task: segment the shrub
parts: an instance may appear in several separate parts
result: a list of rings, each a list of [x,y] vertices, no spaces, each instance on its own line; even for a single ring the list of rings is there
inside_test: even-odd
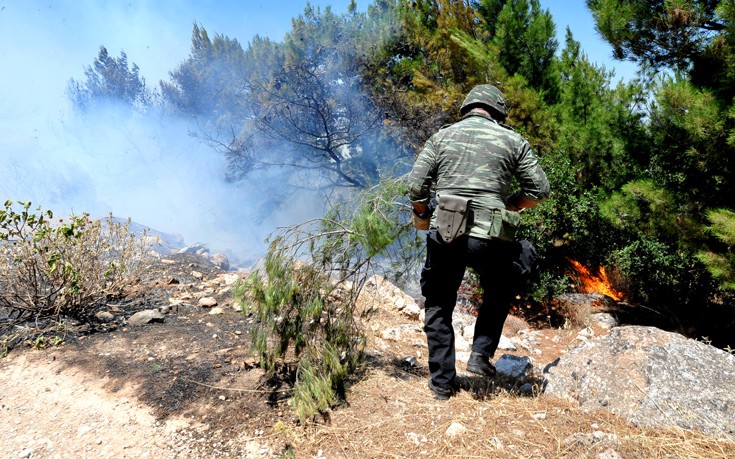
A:
[[[710,224],[706,228],[720,243],[721,246],[717,252],[714,248],[706,250],[702,250],[697,253],[697,258],[705,265],[712,276],[719,281],[722,288],[735,293],[735,254],[733,254],[733,247],[735,247],[735,213],[727,209],[714,209],[707,212],[707,218]]]
[[[64,316],[83,319],[105,296],[119,294],[128,279],[136,274],[151,244],[144,238],[138,237],[130,231],[130,221],[121,224],[110,216],[103,221],[91,219],[88,214],[73,215],[66,219],[54,219],[52,211],[36,208],[37,213],[30,210],[31,202],[18,202],[18,211],[12,201],[7,201],[0,213],[0,309],[4,313],[1,317],[6,324]]]
[[[400,179],[384,180],[378,187],[361,192],[353,200],[334,206],[324,218],[303,223],[283,230],[273,236],[262,267],[247,280],[236,285],[234,291],[235,300],[253,320],[250,332],[253,343],[260,355],[261,365],[271,376],[281,365],[295,371],[294,391],[291,403],[301,421],[306,421],[331,408],[343,394],[348,377],[358,369],[362,360],[365,342],[361,321],[369,316],[371,310],[357,310],[356,300],[364,283],[378,266],[406,268],[401,263],[391,264],[391,260],[418,258],[404,254],[420,247],[408,220],[410,213],[405,203],[397,202],[393,197],[405,195],[405,186]]]

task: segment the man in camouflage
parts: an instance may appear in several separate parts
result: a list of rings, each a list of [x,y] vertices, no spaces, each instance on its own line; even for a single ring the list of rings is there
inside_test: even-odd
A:
[[[429,387],[438,399],[447,399],[459,388],[456,379],[454,338],[452,315],[466,267],[472,267],[478,275],[483,292],[483,300],[478,312],[471,354],[467,363],[467,371],[486,376],[494,376],[495,369],[490,360],[494,355],[512,300],[520,285],[524,245],[514,240],[514,232],[520,220],[518,212],[535,205],[549,196],[549,185],[546,176],[528,142],[520,135],[499,123],[506,118],[505,96],[493,85],[479,85],[472,89],[461,106],[462,119],[456,123],[442,128],[430,138],[419,155],[409,177],[409,198],[412,202],[415,222],[430,222],[427,237],[427,257],[421,275],[421,289],[425,299],[425,331],[428,343],[430,380]],[[459,216],[464,219],[463,231],[448,243],[442,228],[437,229],[437,216],[432,207],[432,189],[440,200],[439,205],[443,210],[442,195],[447,194],[465,199],[466,211]],[[511,195],[510,186],[515,176],[521,189]]]

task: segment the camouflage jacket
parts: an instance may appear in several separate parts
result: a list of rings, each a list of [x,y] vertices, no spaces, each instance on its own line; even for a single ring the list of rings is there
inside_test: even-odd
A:
[[[513,177],[517,178],[522,196],[535,201],[540,201],[548,197],[550,189],[548,180],[529,144],[522,136],[499,124],[488,115],[471,111],[459,122],[442,128],[430,138],[417,158],[409,177],[409,198],[412,202],[428,204],[431,198],[432,185],[436,184],[436,192],[453,194],[472,199],[470,207],[476,217],[470,220],[467,232],[472,236],[483,238],[495,237],[491,233],[492,222],[487,219],[494,209],[505,209],[505,202],[511,193],[510,188]],[[432,227],[436,221],[432,217]]]

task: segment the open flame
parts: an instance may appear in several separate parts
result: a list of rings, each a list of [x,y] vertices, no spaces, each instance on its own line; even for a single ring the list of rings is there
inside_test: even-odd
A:
[[[624,296],[621,292],[614,289],[609,281],[604,267],[599,267],[597,275],[591,273],[589,269],[580,263],[571,259],[567,259],[577,273],[574,277],[578,280],[580,291],[584,293],[599,293],[610,297],[617,301],[622,300]]]

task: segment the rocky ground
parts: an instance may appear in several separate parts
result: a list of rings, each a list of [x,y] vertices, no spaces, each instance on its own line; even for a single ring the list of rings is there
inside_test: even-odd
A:
[[[230,288],[240,273],[226,272],[198,256],[183,254],[167,257],[154,264],[124,298],[103,307],[96,326],[69,323],[58,326],[55,341],[20,344],[0,362],[0,458],[61,458],[112,457],[116,458],[281,457],[597,457],[735,457],[734,442],[679,429],[640,429],[605,411],[586,412],[571,403],[540,395],[544,367],[575,345],[608,331],[604,322],[594,321],[561,328],[533,328],[515,316],[506,323],[503,359],[529,359],[535,370],[524,376],[487,381],[463,372],[473,320],[470,314],[457,315],[459,369],[464,391],[446,402],[434,401],[426,386],[425,342],[418,313],[400,293],[378,283],[372,287],[380,308],[366,326],[370,341],[366,369],[354,379],[345,401],[322,420],[305,426],[298,424],[288,405],[289,386],[282,378],[265,378],[249,345],[248,320],[232,303]],[[161,311],[136,325],[137,313],[148,310]]]

